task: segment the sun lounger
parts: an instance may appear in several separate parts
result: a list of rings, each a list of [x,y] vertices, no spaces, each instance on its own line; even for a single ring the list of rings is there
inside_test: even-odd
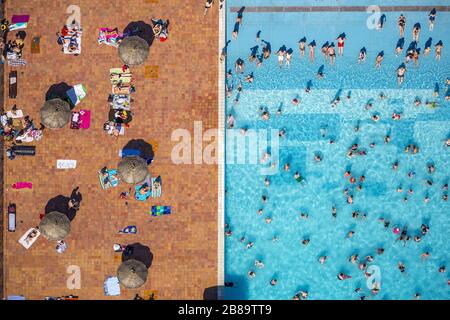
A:
[[[59,169],[75,169],[78,161],[74,160],[58,159],[56,162],[56,168]]]
[[[20,146],[16,145],[11,148],[15,155],[28,156],[34,156],[35,154],[35,146],[26,146],[24,145]]]
[[[18,242],[24,247],[27,249],[29,249],[39,237],[40,236],[40,232],[38,228],[30,228],[30,229],[26,231],[22,237],[20,238]],[[33,234],[34,232],[34,236]]]
[[[8,231],[11,232],[15,232],[16,230],[16,205],[14,204],[10,204],[8,207]]]
[[[9,98],[13,98],[15,99],[17,95],[17,71],[11,71],[9,74]]]

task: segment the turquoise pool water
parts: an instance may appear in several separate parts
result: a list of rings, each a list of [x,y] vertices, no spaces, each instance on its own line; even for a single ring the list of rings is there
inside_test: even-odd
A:
[[[298,290],[308,290],[310,299],[358,299],[363,294],[369,299],[411,299],[417,291],[425,299],[449,299],[449,271],[438,273],[439,266],[449,267],[450,242],[448,237],[450,204],[440,198],[446,193],[441,187],[450,177],[450,148],[444,146],[444,141],[450,137],[450,102],[444,100],[446,78],[450,76],[450,12],[438,12],[434,31],[428,31],[427,12],[403,12],[407,19],[404,52],[396,58],[394,51],[399,35],[396,23],[399,12],[386,12],[387,19],[383,30],[369,30],[365,23],[369,16],[366,12],[286,13],[244,13],[237,41],[230,39],[237,13],[229,13],[229,7],[269,5],[336,5],[337,1],[255,1],[227,0],[227,38],[231,40],[227,52],[227,69],[233,69],[234,90],[226,105],[226,114],[233,114],[237,131],[243,127],[257,130],[286,129],[286,137],[279,140],[279,173],[267,176],[271,185],[266,188],[261,170],[267,164],[226,164],[225,219],[233,233],[225,238],[225,281],[234,283],[234,287],[225,289],[225,298],[250,299],[291,299]],[[404,60],[406,49],[412,40],[412,25],[417,22],[422,25],[419,46],[422,50],[427,39],[432,36],[432,51],[428,57],[420,56],[419,65],[408,64],[404,85],[397,87],[395,71]],[[347,259],[356,252],[361,259],[369,254],[374,256],[373,264],[380,269],[381,291],[373,296],[366,284],[365,273]],[[338,56],[334,67],[325,62],[319,50],[325,41],[334,41],[344,31],[347,36],[343,57]],[[260,29],[262,38],[271,44],[273,55],[258,68],[247,61],[252,46],[260,45],[255,38]],[[409,241],[405,247],[392,231],[393,226],[408,226],[408,235],[419,235],[422,222],[431,229],[421,242]],[[243,91],[237,104],[233,103],[239,78],[234,71],[234,63],[239,57],[245,61],[245,75],[254,72],[253,84],[242,81]],[[304,58],[299,58],[298,41],[303,37],[317,42],[315,63],[309,63],[307,48]],[[294,50],[290,68],[278,68],[276,52],[283,45]],[[356,178],[365,175],[362,191],[357,191],[344,175],[348,168]],[[450,1],[398,1],[397,5],[450,5]],[[349,159],[346,154],[353,142],[367,151],[367,155]],[[434,45],[440,39],[444,44],[441,62],[437,63],[434,58]],[[368,50],[365,64],[357,65],[358,53],[363,46]],[[381,69],[374,69],[375,57],[383,49],[385,54]],[[403,149],[410,143],[416,144],[420,151],[414,155],[406,154]],[[261,121],[259,107],[266,107],[270,114],[269,121]],[[329,105],[340,89],[342,101],[335,109]],[[347,187],[354,196],[354,202],[349,206],[343,192]],[[241,147],[231,145],[229,132],[227,138],[227,156]],[[306,183],[300,184],[292,178],[296,170],[305,177]],[[368,213],[365,220],[351,218],[354,211]],[[315,74],[323,63],[326,78],[318,80]],[[339,272],[346,272],[351,278],[341,282],[336,277]],[[423,106],[426,100],[438,102],[437,109]],[[381,216],[391,221],[387,230],[378,220]],[[397,267],[399,260],[406,265],[406,272],[402,274]],[[330,257],[324,266],[319,263],[318,258],[323,255]],[[402,113],[398,122],[390,119],[393,112]],[[427,167],[432,162],[437,170],[429,175]],[[431,256],[423,261],[419,255],[428,250]],[[296,95],[301,102],[297,107],[290,102]],[[290,163],[290,172],[285,172],[281,167],[286,162]],[[263,269],[254,266],[256,258],[264,263]],[[337,208],[337,218],[332,218],[331,209],[333,205]],[[416,108],[414,100],[417,95],[423,104]],[[372,121],[371,116],[376,113],[382,118],[377,122]],[[305,93],[305,86],[311,80],[311,93]],[[307,247],[300,244],[305,237],[311,239]],[[391,165],[397,160],[399,169],[393,172]],[[300,219],[300,212],[309,214],[308,220]],[[439,86],[439,98],[434,96],[436,82]],[[388,133],[392,141],[386,145],[383,140]],[[257,274],[252,280],[246,274],[251,270]],[[372,109],[364,110],[368,101],[373,101]],[[386,249],[382,255],[375,254],[378,247]],[[257,154],[259,159],[265,151],[258,146]],[[322,155],[321,163],[314,160],[314,154]],[[346,235],[352,229],[356,234],[348,240]],[[269,285],[272,278],[278,279],[277,286]],[[381,5],[396,5],[391,2],[377,1]],[[352,5],[351,1],[340,1],[339,5]],[[262,204],[261,195],[267,195],[267,203]],[[247,241],[253,242],[254,246],[246,250]],[[265,222],[266,216],[272,218],[270,225]],[[416,172],[413,178],[407,177],[410,171]],[[425,180],[432,180],[433,186],[427,186]],[[396,191],[399,185],[405,190],[401,193]],[[431,199],[428,203],[423,202],[426,195]],[[275,114],[281,105],[282,115]],[[335,144],[329,144],[329,138],[335,139]],[[351,94],[350,100],[345,99],[349,90]],[[386,99],[378,98],[381,91]],[[413,194],[406,193],[409,188],[413,189]],[[243,150],[250,153],[248,144]],[[357,5],[372,4],[363,1]],[[353,130],[359,124],[360,132]],[[362,292],[353,292],[361,286]],[[264,214],[257,215],[261,207]]]

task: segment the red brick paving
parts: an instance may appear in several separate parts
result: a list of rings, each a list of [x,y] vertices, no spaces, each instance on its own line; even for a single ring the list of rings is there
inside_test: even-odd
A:
[[[4,296],[22,294],[28,299],[41,299],[45,296],[78,295],[82,299],[104,299],[103,282],[108,275],[115,275],[119,264],[112,250],[113,243],[128,243],[139,242],[150,247],[154,257],[147,283],[138,290],[123,290],[120,299],[128,299],[145,290],[157,290],[160,299],[201,299],[205,288],[217,284],[217,167],[210,165],[174,165],[169,157],[172,149],[171,134],[175,128],[193,129],[193,120],[203,121],[204,130],[217,127],[217,57],[216,53],[218,13],[211,11],[205,19],[203,13],[204,0],[187,4],[183,0],[149,1],[132,0],[117,6],[114,1],[97,0],[59,1],[7,1],[5,16],[10,19],[13,14],[31,14],[23,56],[29,65],[18,68],[18,95],[16,100],[5,99],[5,110],[9,110],[14,103],[39,124],[38,113],[48,88],[53,84],[65,81],[70,85],[82,83],[86,86],[88,95],[76,109],[89,109],[92,113],[90,130],[72,130],[67,127],[60,131],[46,132],[43,139],[35,143],[38,154],[34,157],[18,157],[4,162],[4,204],[11,202],[17,203],[17,232],[4,232]],[[157,79],[144,77],[145,66],[131,68],[136,80],[136,90],[132,107],[135,117],[125,135],[116,140],[103,133],[102,126],[108,114],[107,97],[110,92],[109,68],[120,67],[121,63],[114,48],[97,44],[98,27],[118,27],[122,30],[130,21],[148,21],[152,18],[170,18],[170,34],[168,42],[154,42],[146,66],[159,66]],[[128,209],[118,197],[119,193],[129,187],[123,184],[114,189],[103,191],[99,186],[97,171],[105,165],[115,167],[118,161],[118,152],[131,138],[141,138],[157,142],[158,150],[150,169],[152,176],[161,175],[163,180],[163,196],[159,199],[150,199],[142,204],[131,200]],[[54,244],[42,237],[27,251],[16,241],[27,229],[39,223],[39,217],[49,199],[59,194],[68,195],[76,184],[80,186],[83,200],[67,241],[68,249],[61,255],[56,253]],[[63,54],[56,42],[55,34],[66,21],[66,7],[75,3],[81,7],[81,24],[83,28],[82,53],[77,57]],[[67,268],[70,264],[81,266],[81,290],[66,289]],[[166,216],[152,218],[145,214],[151,206],[160,204],[173,206],[173,214]],[[55,170],[56,159],[76,159],[78,163],[76,170]],[[138,235],[116,235],[116,230],[135,223],[138,228]],[[14,190],[9,186],[16,181],[33,181],[33,190]],[[41,35],[41,54],[31,54],[31,39]],[[11,68],[5,67],[6,78]]]

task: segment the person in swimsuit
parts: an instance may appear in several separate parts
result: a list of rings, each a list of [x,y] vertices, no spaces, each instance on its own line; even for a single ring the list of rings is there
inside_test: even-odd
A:
[[[413,28],[412,35],[413,40],[417,42],[418,43],[419,41],[420,28],[421,29],[420,23],[416,23]]]
[[[205,7],[204,15],[206,16],[209,9],[210,8],[212,7],[214,0],[206,0]]]
[[[333,65],[335,60],[336,55],[334,47],[334,43],[333,44],[332,42],[328,48],[328,55],[330,58],[330,65]]]
[[[338,54],[341,56],[343,56],[344,45],[345,35],[346,34],[342,34],[337,38],[338,44]]]
[[[262,51],[263,49],[263,57],[264,59],[268,59],[270,56],[271,52],[271,48],[270,43],[266,42],[265,40],[261,40],[261,41],[264,45]]]
[[[358,62],[358,64],[365,62],[366,56],[366,49],[364,48],[362,48],[359,53]]]
[[[299,48],[301,57],[303,57],[305,52],[306,42],[306,37],[303,37],[299,42]]]
[[[436,17],[436,10],[434,7],[430,12],[428,16],[429,18],[429,31],[433,31],[435,19]]]
[[[406,71],[406,67],[403,63],[397,70],[397,78],[398,86],[399,86],[403,83],[404,79],[404,76]]]
[[[383,52],[381,52],[377,55],[376,59],[376,63],[375,67],[377,68],[381,68],[381,64],[384,56]]]
[[[277,53],[278,55],[278,63],[280,68],[281,68],[283,63],[284,57],[286,55],[286,51],[284,50],[284,46],[280,48]]]
[[[404,33],[406,22],[406,17],[401,14],[398,19],[398,25],[400,33],[400,37],[404,37]]]
[[[328,59],[328,51],[329,45],[328,41],[322,46],[321,51],[324,57],[325,61],[329,60]]]
[[[292,49],[288,49],[286,52],[286,67],[290,67],[290,63],[293,51]]]
[[[316,43],[314,39],[313,41],[308,44],[309,49],[309,53],[310,61],[313,62],[314,62],[315,52]]]
[[[435,48],[436,60],[440,61],[441,56],[441,52],[443,45],[442,41],[440,40],[435,46]]]

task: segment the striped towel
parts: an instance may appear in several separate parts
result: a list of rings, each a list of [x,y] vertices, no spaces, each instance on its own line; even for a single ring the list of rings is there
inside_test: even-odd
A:
[[[25,66],[27,64],[25,59],[22,58],[18,58],[20,59],[8,60],[8,65],[11,66],[16,67],[21,66]]]
[[[58,159],[56,165],[57,169],[75,169],[76,167],[77,161],[75,160],[70,160]]]

